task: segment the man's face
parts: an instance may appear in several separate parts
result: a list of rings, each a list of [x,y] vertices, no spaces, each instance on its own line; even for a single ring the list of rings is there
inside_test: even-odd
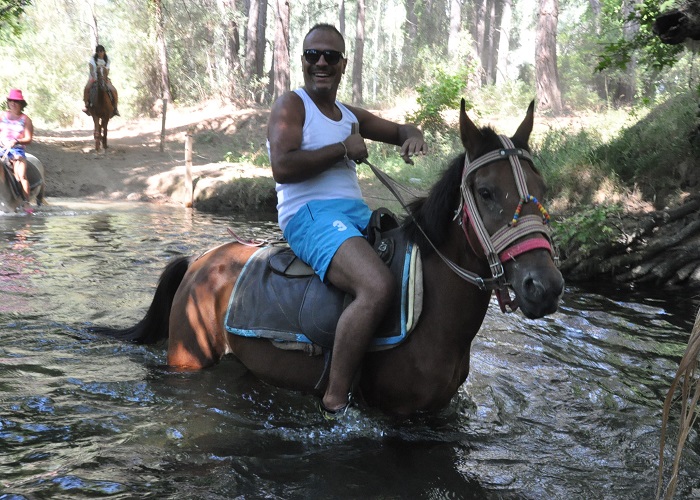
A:
[[[347,63],[346,59],[341,58],[337,64],[331,65],[323,55],[314,63],[307,62],[306,58],[302,55],[302,65],[304,77],[305,87],[307,91],[320,93],[335,93],[338,88]],[[344,49],[343,41],[334,33],[330,31],[321,29],[312,31],[306,38],[303,45],[303,50],[312,49],[320,51],[329,50],[337,51],[342,53]]]

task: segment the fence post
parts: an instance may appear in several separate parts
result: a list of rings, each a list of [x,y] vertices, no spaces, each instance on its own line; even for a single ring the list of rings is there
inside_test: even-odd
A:
[[[192,167],[193,132],[193,128],[189,128],[186,133],[185,150],[185,199],[184,201],[185,207],[190,208],[193,206],[193,190]]]
[[[160,138],[160,152],[164,151],[165,128],[167,109],[167,104],[168,100],[167,98],[163,98],[162,118],[162,122]]]

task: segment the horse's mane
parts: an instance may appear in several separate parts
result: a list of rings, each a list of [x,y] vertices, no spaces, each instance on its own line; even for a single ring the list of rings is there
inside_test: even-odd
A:
[[[409,204],[408,209],[410,214],[404,218],[402,225],[409,240],[416,242],[424,256],[430,255],[434,250],[415,223],[419,224],[430,240],[436,247],[441,245],[447,238],[450,224],[454,220],[456,211],[459,207],[461,179],[463,170],[465,154],[464,152],[452,160],[442,176],[432,187],[428,195],[418,199]],[[479,146],[472,160],[478,158],[491,151],[501,148],[502,146],[497,133],[490,127],[484,127],[480,131],[484,139]],[[516,147],[524,148],[529,151],[528,145],[512,138]]]

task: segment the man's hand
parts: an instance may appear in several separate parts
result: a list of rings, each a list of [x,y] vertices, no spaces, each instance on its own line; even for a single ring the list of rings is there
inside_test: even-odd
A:
[[[347,154],[348,158],[358,163],[359,163],[368,158],[368,151],[363,137],[358,133],[353,133],[343,141],[347,149]]]
[[[423,155],[427,154],[428,149],[426,144],[422,137],[410,137],[405,141],[400,150],[400,154],[406,163],[413,165],[415,163],[411,157],[418,155]]]

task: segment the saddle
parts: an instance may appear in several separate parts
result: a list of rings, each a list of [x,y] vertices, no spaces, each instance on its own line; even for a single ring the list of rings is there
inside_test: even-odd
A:
[[[89,108],[93,108],[98,100],[98,89],[99,85],[96,81],[91,84],[88,93],[88,100]],[[107,86],[106,92],[109,98],[113,107],[115,104],[114,97],[111,90]]]
[[[299,259],[287,246],[266,246],[255,252],[244,266],[231,295],[225,320],[225,329],[235,335],[270,339],[278,348],[302,350],[310,354],[319,354],[333,345],[338,318],[351,300],[345,293],[328,283],[323,283],[310,267]],[[391,348],[404,341],[417,322],[422,308],[422,267],[418,247],[404,237],[393,214],[384,208],[373,213],[368,229],[368,240],[382,260],[388,265],[397,283],[399,292],[394,298],[388,312],[377,330],[370,349],[374,351]]]

